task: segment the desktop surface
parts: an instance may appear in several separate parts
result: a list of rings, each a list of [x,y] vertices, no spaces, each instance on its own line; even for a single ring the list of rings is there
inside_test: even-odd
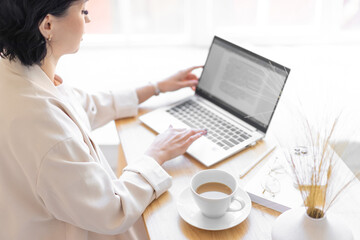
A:
[[[181,194],[189,185],[191,177],[197,172],[201,170],[208,169],[189,155],[185,154],[165,163],[163,167],[173,178],[173,184],[171,188],[158,199],[154,200],[143,213],[143,217],[150,239],[265,239],[271,239],[271,228],[276,218],[281,213],[255,203],[252,204],[252,208],[250,214],[247,219],[238,225],[226,230],[216,231],[203,230],[190,225],[181,218],[178,212],[176,204]],[[141,106],[138,116],[117,121],[117,126],[121,141],[123,154],[120,160],[124,166],[125,158],[128,163],[136,160],[145,150],[155,138],[156,133],[144,125],[139,121],[138,117],[147,112],[155,109],[165,102],[171,102],[180,99],[181,95],[192,94],[183,92],[184,93],[165,94],[157,98],[152,99],[147,103]],[[235,176],[239,176],[243,168],[273,145],[273,140],[267,137],[256,145],[215,165],[210,168],[222,169],[227,171]],[[340,204],[336,204],[331,211],[345,222],[353,231],[355,239],[360,239],[360,231],[357,227],[360,223],[360,197],[352,188],[340,200]],[[238,178],[242,188],[256,173],[263,166],[267,159],[265,159],[242,179]],[[279,122],[273,124],[272,128],[281,128],[282,124]],[[360,188],[359,183],[356,187]],[[283,111],[278,114],[284,114]]]

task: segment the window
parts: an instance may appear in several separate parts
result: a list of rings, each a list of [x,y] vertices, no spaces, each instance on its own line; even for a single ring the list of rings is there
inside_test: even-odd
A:
[[[208,45],[208,41],[215,35],[257,43],[293,43],[349,41],[349,39],[360,42],[357,31],[360,27],[360,0],[229,0],[104,0],[99,1],[89,1],[88,6],[91,15],[92,21],[87,27],[87,37],[89,41],[96,44],[98,42],[112,44],[138,44],[143,45],[166,44]]]

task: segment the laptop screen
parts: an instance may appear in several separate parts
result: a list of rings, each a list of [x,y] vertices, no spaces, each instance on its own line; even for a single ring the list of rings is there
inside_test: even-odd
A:
[[[197,94],[207,99],[265,133],[267,130],[279,99],[290,70],[283,66],[215,36],[208,55],[203,71],[199,80],[199,84],[196,90]]]

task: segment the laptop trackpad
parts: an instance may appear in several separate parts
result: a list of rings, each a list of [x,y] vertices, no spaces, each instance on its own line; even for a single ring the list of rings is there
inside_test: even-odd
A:
[[[224,154],[224,150],[220,147],[214,144],[209,140],[206,137],[202,136],[197,140],[188,148],[187,153],[189,154],[198,160],[206,166],[209,166],[219,161],[219,160]]]

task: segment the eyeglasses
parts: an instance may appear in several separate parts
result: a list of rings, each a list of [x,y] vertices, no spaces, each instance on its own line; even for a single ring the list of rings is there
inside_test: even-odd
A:
[[[278,180],[285,174],[289,174],[284,166],[286,163],[282,161],[281,160],[280,158],[276,156],[272,163],[269,165],[269,169],[267,173],[262,180],[261,183],[263,190],[262,194],[264,195],[268,194],[269,195],[273,198],[281,191],[281,182]],[[293,154],[300,157],[306,157],[307,154],[308,156],[308,148],[304,146],[297,146],[293,148]]]
[[[269,170],[262,180],[261,183],[263,190],[262,194],[270,194],[271,197],[275,197],[277,193],[281,192],[281,184],[279,180],[279,175],[285,174],[286,172],[285,168],[284,168],[283,164],[278,157],[275,157],[275,158],[269,167]]]

